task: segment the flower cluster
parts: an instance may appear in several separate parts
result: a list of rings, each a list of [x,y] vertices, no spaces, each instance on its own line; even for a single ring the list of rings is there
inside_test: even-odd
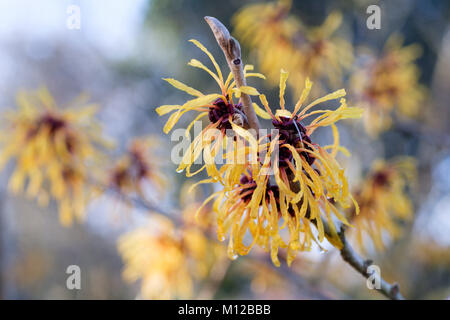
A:
[[[156,110],[159,115],[164,115],[173,112],[164,126],[164,132],[168,133],[178,121],[183,114],[189,111],[195,111],[200,112],[186,128],[186,136],[189,136],[189,132],[195,123],[204,117],[208,117],[209,123],[193,141],[182,159],[177,171],[186,170],[187,176],[192,176],[206,169],[209,175],[215,180],[219,179],[220,175],[216,167],[214,159],[222,150],[226,152],[227,146],[234,145],[233,152],[223,154],[224,158],[228,160],[244,159],[249,153],[247,148],[237,148],[243,144],[240,135],[229,137],[226,131],[232,129],[239,133],[243,132],[235,128],[247,121],[242,109],[242,105],[233,101],[233,96],[239,96],[241,92],[252,94],[259,93],[255,88],[248,86],[237,88],[231,72],[225,80],[220,68],[211,53],[197,40],[190,40],[207,55],[213,64],[216,72],[212,71],[199,61],[195,59],[190,60],[189,65],[206,71],[219,85],[220,93],[205,94],[174,79],[164,79],[176,88],[196,97],[181,105],[166,105],[160,106]],[[238,177],[243,170],[241,166],[224,166],[224,170],[230,169],[227,174],[232,177]],[[248,65],[244,69],[244,78],[251,77],[265,78],[262,74],[251,72],[254,66]],[[191,167],[202,154],[204,155],[205,163],[199,170],[191,173]]]
[[[205,235],[206,230],[212,226],[208,224],[195,224],[193,217],[200,205],[192,202],[184,209],[182,226],[178,227],[173,224],[170,219],[157,214],[153,215],[152,221],[146,226],[138,228],[122,236],[118,242],[118,248],[125,265],[123,275],[126,281],[131,282],[140,281],[141,288],[140,293],[140,298],[147,299],[169,299],[178,298],[187,299],[192,298],[196,283],[206,278],[209,274],[211,269],[216,262],[220,263],[222,255],[222,249],[220,245],[208,239]],[[206,210],[202,210],[200,214],[206,217]]]
[[[348,223],[346,219],[337,209],[338,205],[344,208],[351,207],[354,201],[350,193],[344,171],[339,165],[335,158],[338,151],[348,152],[339,145],[339,136],[336,122],[342,119],[361,117],[363,109],[348,107],[345,98],[346,92],[342,89],[306,104],[312,85],[308,78],[298,101],[290,112],[285,106],[285,93],[288,73],[282,70],[280,80],[280,107],[274,114],[269,106],[266,97],[253,88],[247,87],[227,92],[227,86],[222,86],[222,97],[208,97],[199,93],[199,98],[189,101],[182,106],[161,106],[156,110],[178,110],[178,114],[190,109],[186,107],[201,108],[204,113],[210,115],[208,128],[226,125],[236,133],[234,137],[246,143],[244,148],[235,148],[227,149],[227,155],[243,151],[249,159],[258,160],[241,163],[230,162],[217,169],[207,146],[214,141],[222,148],[224,144],[220,137],[227,137],[224,133],[212,140],[209,131],[205,130],[195,139],[185,157],[197,159],[203,151],[209,178],[198,183],[211,183],[220,182],[223,186],[222,190],[214,193],[206,199],[204,205],[215,198],[213,208],[217,215],[218,238],[223,241],[229,235],[228,256],[234,260],[238,255],[246,255],[255,243],[270,252],[274,265],[279,265],[278,254],[279,248],[287,248],[287,263],[291,264],[299,250],[310,250],[312,242],[321,242],[325,236],[322,219],[327,219],[332,235],[328,240],[338,247],[340,242],[335,230],[333,218],[337,218],[344,223]],[[228,121],[223,123],[223,117],[212,117],[211,113],[221,115],[218,110],[236,110],[240,107],[232,102],[233,93],[244,92],[251,95],[258,95],[264,108],[254,104],[255,112],[262,117],[271,119],[276,133],[255,137],[247,130],[233,122],[232,114],[227,113]],[[331,126],[334,137],[334,144],[322,147],[312,141],[311,136],[317,128]],[[340,99],[339,107],[335,110],[310,110],[324,102]],[[193,93],[198,91],[181,84],[175,80],[169,81],[177,87]],[[174,113],[166,125],[172,126],[178,115]],[[202,50],[207,52],[218,71],[220,84],[220,70],[211,55],[201,46]],[[317,240],[312,229],[315,224],[319,233]],[[192,161],[180,165],[181,169],[188,168]],[[306,126],[305,119],[310,120],[313,115],[318,116]],[[287,233],[288,241],[282,238]],[[193,174],[187,169],[188,176]]]
[[[108,147],[109,143],[102,139],[100,128],[92,119],[97,107],[93,104],[87,104],[83,107],[59,109],[47,89],[43,89],[29,93],[22,92],[17,96],[18,111],[8,111],[4,117],[6,121],[0,134],[0,167],[3,167],[11,158],[17,162],[9,182],[9,188],[16,193],[26,190],[26,194],[31,198],[37,198],[40,205],[46,205],[51,198],[58,202],[60,221],[65,226],[70,225],[75,217],[80,220],[84,217],[85,206],[92,193],[87,186],[88,173],[92,167],[99,164],[104,156],[97,150],[96,145]],[[84,103],[81,99],[77,99],[77,104]]]
[[[416,165],[413,159],[408,157],[400,157],[388,162],[381,160],[376,161],[367,175],[365,179],[361,182],[360,187],[355,190],[354,194],[360,208],[360,214],[356,215],[353,208],[348,210],[348,216],[355,228],[352,228],[350,235],[354,236],[362,249],[366,247],[365,236],[368,236],[373,242],[377,250],[382,250],[385,246],[384,240],[386,235],[389,235],[391,239],[397,239],[401,234],[401,223],[412,218],[413,210],[412,204],[406,192],[406,188],[415,183],[417,179],[417,172]]]
[[[283,69],[293,71],[293,90],[299,90],[294,84],[304,83],[306,76],[315,80],[326,79],[331,87],[335,87],[341,84],[342,72],[351,66],[353,59],[351,43],[333,34],[342,23],[342,15],[338,12],[332,12],[326,19],[320,27],[307,27],[294,15],[290,14],[292,0],[281,0],[274,2],[247,5],[234,16],[233,21],[236,33],[244,43],[256,53],[261,69],[273,84],[278,80],[278,70]]]
[[[315,224],[319,232],[319,243],[324,239],[323,218],[327,220],[335,236],[331,241],[339,247],[339,241],[334,228],[333,216],[347,224],[346,218],[338,212],[336,205],[346,208],[352,206],[354,201],[349,191],[344,172],[334,157],[340,148],[338,132],[334,123],[341,119],[361,117],[362,110],[357,108],[349,108],[343,98],[335,111],[327,110],[307,111],[320,103],[345,96],[345,90],[337,91],[303,106],[308,96],[312,83],[307,80],[303,91],[292,113],[285,108],[284,94],[288,74],[282,70],[280,82],[280,108],[273,114],[264,95],[260,95],[261,102],[272,119],[272,124],[279,131],[275,137],[271,134],[258,140],[259,152],[265,151],[264,159],[259,167],[249,165],[237,184],[228,185],[219,193],[214,206],[217,212],[219,239],[224,239],[226,233],[230,234],[228,253],[231,259],[238,254],[245,255],[255,243],[270,251],[274,265],[280,265],[277,256],[279,248],[287,248],[287,263],[291,264],[298,251],[310,249],[312,242],[316,240],[311,228],[311,223]],[[332,126],[336,141],[333,145],[322,147],[312,142],[310,135],[318,128],[323,126]],[[252,236],[253,240],[248,246],[244,245],[244,236],[249,232]],[[317,114],[321,114],[308,125],[304,125],[303,120]],[[289,240],[284,242],[282,235],[286,227]],[[270,180],[270,171],[272,167],[274,181]],[[264,142],[268,137],[270,142]]]
[[[374,136],[387,129],[391,126],[393,110],[400,115],[411,117],[417,115],[419,110],[425,99],[425,88],[419,84],[419,70],[417,66],[414,62],[420,55],[421,50],[419,46],[415,44],[403,47],[403,40],[399,35],[395,34],[389,38],[380,57],[378,59],[370,53],[364,66],[356,71],[351,77],[350,83],[355,99],[361,107],[364,107],[367,111],[364,116],[364,123],[368,133]]]
[[[157,191],[161,192],[166,185],[165,180],[160,171],[156,158],[153,153],[158,144],[156,140],[151,137],[147,138],[135,138],[130,144],[127,151],[117,162],[110,172],[109,177],[108,185],[121,194],[129,195],[130,194],[136,194],[145,198],[144,186],[149,185],[155,187]]]

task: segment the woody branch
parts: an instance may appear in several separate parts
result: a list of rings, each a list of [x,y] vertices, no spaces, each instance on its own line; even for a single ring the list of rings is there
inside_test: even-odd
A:
[[[209,25],[214,35],[226,58],[229,67],[233,75],[237,87],[246,86],[246,80],[244,76],[244,64],[241,57],[241,51],[239,42],[231,36],[226,27],[217,19],[213,17],[207,16],[204,18]],[[241,100],[245,115],[246,115],[249,127],[257,132],[259,131],[260,127],[259,121],[256,114],[253,109],[251,97],[245,93],[241,93]]]
[[[208,16],[204,18],[209,25],[218,43],[224,54],[235,81],[238,88],[247,84],[244,76],[244,64],[241,57],[241,52],[239,42],[231,36],[227,28],[216,18]],[[343,245],[340,251],[342,259],[346,262],[367,279],[372,275],[368,273],[368,267],[372,264],[372,260],[364,259],[356,253],[347,240],[345,236],[345,229],[341,224],[337,228],[341,241]],[[256,114],[253,108],[251,99],[249,95],[241,93],[241,101],[244,107],[244,111],[248,121],[249,128],[258,132],[260,125]],[[381,286],[377,290],[387,297],[394,300],[403,300],[404,298],[400,292],[398,284],[391,284],[381,278],[380,282]],[[323,221],[325,234],[330,237],[334,237],[327,222]]]

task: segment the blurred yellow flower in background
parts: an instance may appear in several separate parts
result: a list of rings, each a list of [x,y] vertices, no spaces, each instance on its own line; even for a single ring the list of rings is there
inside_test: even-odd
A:
[[[364,66],[353,73],[350,79],[350,87],[356,103],[366,109],[364,117],[364,121],[367,132],[372,136],[376,136],[381,132],[390,128],[393,114],[409,117],[413,117],[417,115],[425,99],[426,89],[419,82],[420,73],[415,61],[421,54],[421,48],[415,44],[404,46],[402,37],[397,34],[393,34],[388,40],[379,59],[370,54]]]
[[[192,203],[183,210],[180,226],[175,226],[171,220],[156,213],[152,215],[152,219],[147,226],[138,228],[122,236],[118,242],[118,249],[125,265],[123,275],[124,279],[129,282],[140,281],[140,297],[144,299],[171,299],[175,298],[188,299],[193,297],[195,286],[200,286],[200,282],[208,277],[214,265],[221,262],[223,258],[223,249],[220,244],[209,239],[207,234],[212,226],[203,219],[201,224],[197,224],[194,216],[200,204]],[[199,214],[206,219],[212,215],[205,209]]]
[[[40,205],[47,205],[50,199],[54,199],[58,204],[61,225],[69,226],[75,218],[81,221],[84,215],[86,204],[92,192],[87,185],[89,179],[88,174],[92,173],[91,167],[97,165],[102,158],[102,153],[96,148],[111,146],[102,137],[101,128],[93,118],[98,107],[93,104],[87,104],[82,97],[73,103],[74,108],[58,108],[52,96],[45,87],[35,92],[22,92],[17,95],[18,110],[6,112],[3,118],[2,129],[0,133],[0,169],[11,159],[15,159],[15,168],[9,181],[9,187],[15,194],[24,191],[29,198],[37,198]]]
[[[299,83],[304,83],[306,77],[316,80],[326,80],[329,87],[335,87],[341,85],[341,80],[344,70],[350,68],[353,60],[353,50],[351,44],[346,40],[333,34],[342,23],[342,15],[338,12],[331,12],[320,27],[305,27],[296,16],[290,13],[292,0],[280,0],[275,2],[251,4],[244,7],[233,17],[234,31],[241,41],[256,53],[256,57],[263,72],[274,85],[278,80],[278,70],[283,69],[293,71],[292,89],[297,92]],[[318,92],[323,89],[317,85]]]
[[[386,235],[389,235],[390,239],[394,240],[401,236],[402,232],[401,224],[413,218],[413,206],[405,188],[411,188],[417,180],[417,171],[414,159],[409,157],[399,157],[390,161],[379,160],[375,161],[371,169],[355,191],[354,194],[360,208],[360,214],[355,216],[354,209],[348,210],[348,217],[354,227],[349,229],[349,235],[355,238],[361,249],[365,249],[367,245],[365,235],[371,239],[377,250],[384,250]]]
[[[182,241],[176,233],[176,229],[170,220],[163,217],[155,217],[151,224],[145,227],[141,227],[123,235],[119,240],[118,245],[118,249],[124,261],[124,266],[123,276],[125,280],[132,283],[140,280],[141,292],[140,294],[142,299],[152,299],[191,298],[193,290],[193,280],[188,268],[188,258],[182,246]],[[151,227],[156,226],[157,230],[153,231]]]
[[[135,138],[130,143],[127,151],[117,162],[110,172],[108,185],[121,194],[129,195],[134,194],[138,195],[145,199],[145,193],[143,189],[146,184],[155,188],[157,192],[161,193],[166,186],[166,181],[160,170],[159,164],[159,160],[155,155],[155,151],[160,144],[156,138],[152,137],[147,137],[143,138]]]

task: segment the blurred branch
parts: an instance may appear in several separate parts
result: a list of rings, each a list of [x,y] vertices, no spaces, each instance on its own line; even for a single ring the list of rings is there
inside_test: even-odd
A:
[[[113,188],[103,187],[105,194],[111,194],[118,197],[120,201],[122,201],[128,204],[133,204],[136,208],[140,208],[148,211],[157,213],[162,215],[172,220],[176,226],[183,226],[184,222],[176,212],[169,211],[157,206],[144,198],[144,197],[128,195]]]
[[[400,119],[394,115],[395,126],[394,129],[401,132],[409,135],[416,136],[422,138],[431,144],[436,145],[440,145],[444,147],[450,146],[450,135],[443,133],[428,127],[420,123],[413,120]]]
[[[343,246],[340,250],[341,255],[342,259],[350,265],[367,279],[373,275],[368,273],[368,267],[373,264],[373,261],[368,259],[364,259],[360,256],[354,250],[348,242],[345,236],[345,227],[340,223],[338,233],[341,240]],[[394,300],[404,300],[404,298],[400,292],[399,286],[397,283],[391,284],[386,281],[380,277],[380,288],[375,288],[377,290],[388,298]],[[324,230],[326,234],[331,235],[331,231],[327,222],[323,221],[324,226]]]

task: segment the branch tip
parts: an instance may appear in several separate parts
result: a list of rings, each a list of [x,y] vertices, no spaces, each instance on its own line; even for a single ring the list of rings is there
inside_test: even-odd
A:
[[[227,28],[217,19],[210,16],[205,16],[204,18],[214,35],[218,44],[222,50],[228,63],[229,68],[233,75],[237,88],[247,85],[244,73],[244,64],[241,57],[241,50],[239,42],[231,36]],[[243,105],[244,112],[248,122],[249,128],[254,129],[257,133],[260,127],[258,118],[254,110],[250,96],[245,93],[241,93],[241,101]]]

